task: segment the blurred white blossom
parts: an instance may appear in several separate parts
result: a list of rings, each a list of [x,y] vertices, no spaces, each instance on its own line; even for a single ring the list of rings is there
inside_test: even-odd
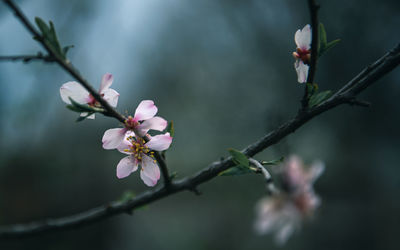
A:
[[[324,165],[320,162],[313,164],[310,168],[306,168],[300,158],[296,156],[291,156],[288,160],[283,163],[278,170],[278,174],[282,177],[282,190],[269,197],[264,198],[259,201],[256,207],[257,215],[255,226],[256,231],[261,234],[266,234],[275,232],[275,239],[277,243],[281,245],[285,243],[292,233],[297,229],[299,229],[302,221],[312,216],[317,207],[321,204],[318,197],[315,193],[312,186],[314,182],[322,173],[324,169]]]

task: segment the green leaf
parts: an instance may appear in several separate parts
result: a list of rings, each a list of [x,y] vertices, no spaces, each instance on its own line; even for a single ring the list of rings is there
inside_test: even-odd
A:
[[[317,84],[315,83],[307,83],[308,96],[309,98],[316,93],[317,93],[319,88]]]
[[[166,132],[169,132],[171,137],[174,137],[174,126],[173,121],[170,121],[170,123],[169,121],[166,129]]]
[[[232,149],[228,149],[228,150],[232,157],[234,162],[239,165],[249,168],[250,166],[249,161],[246,155],[245,155],[241,152],[237,150],[230,148]]]
[[[317,93],[311,96],[309,100],[309,106],[312,107],[319,105],[321,103],[327,99],[332,95],[332,91],[328,90],[326,91],[322,91],[324,92]]]
[[[37,17],[36,16],[35,21],[38,27],[41,32],[42,37],[47,46],[55,53],[63,59],[65,60],[66,58],[66,52],[70,49],[66,47],[62,48],[57,37],[53,22],[49,20],[49,25],[46,24],[41,18]],[[35,40],[38,40],[38,37],[34,37]]]
[[[49,29],[49,28],[45,22],[40,18],[39,17],[35,17],[35,22],[41,32],[43,36],[47,36],[50,30]]]
[[[324,53],[326,52],[335,46],[342,40],[338,39],[335,39],[337,40],[334,40],[328,43],[325,48]]]
[[[50,42],[53,46],[58,54],[64,58],[65,60],[65,54],[64,54],[58,39],[56,33],[54,26],[55,25],[51,22],[53,21],[49,21],[50,25],[50,30],[49,35],[48,37]]]
[[[282,157],[280,158],[275,160],[267,161],[262,161],[261,164],[264,165],[276,165],[281,163],[282,161],[283,163],[284,157]]]
[[[318,48],[319,48],[318,52],[318,56],[320,57],[326,52],[332,48],[336,45],[337,45],[340,40],[341,39],[337,39],[328,43],[327,40],[327,36],[326,31],[323,24],[321,23],[320,22],[319,29],[319,44]]]
[[[231,176],[240,175],[257,172],[257,168],[251,167],[245,167],[241,165],[237,165],[219,173],[218,175],[221,176]]]
[[[319,48],[325,48],[327,44],[327,38],[326,31],[323,24],[321,22],[319,25]]]

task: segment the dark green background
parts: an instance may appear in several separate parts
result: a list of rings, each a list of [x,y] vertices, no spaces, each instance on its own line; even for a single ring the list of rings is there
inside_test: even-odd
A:
[[[82,73],[97,89],[102,75],[107,72],[114,74],[114,88],[121,93],[118,111],[132,113],[142,99],[153,99],[159,108],[159,115],[175,122],[176,132],[173,145],[168,154],[168,165],[182,177],[194,173],[227,153],[229,147],[242,149],[296,114],[304,87],[297,83],[291,53],[295,49],[294,32],[310,21],[306,1],[256,0],[214,0],[58,1],[16,1],[32,21],[35,15],[54,22],[61,41],[64,45],[75,44],[68,57]],[[219,177],[199,187],[203,195],[197,197],[191,193],[180,193],[136,211],[132,216],[122,215],[79,229],[47,234],[26,239],[0,240],[0,249],[97,249],[307,249],[398,249],[400,191],[399,118],[400,72],[398,68],[362,94],[361,98],[372,103],[371,108],[343,106],[319,116],[279,143],[258,155],[256,159],[269,160],[292,154],[299,154],[309,163],[316,159],[326,162],[326,171],[316,184],[316,191],[322,199],[322,205],[313,220],[304,224],[289,240],[283,248],[276,248],[271,236],[257,236],[253,231],[254,205],[264,194],[264,184],[261,176]],[[115,178],[115,168],[122,154],[101,149],[101,137],[106,129],[118,126],[116,121],[99,116],[95,121],[74,122],[78,114],[68,111],[59,96],[60,85],[73,79],[56,65],[33,62],[28,64],[1,62],[0,71],[0,224],[22,223],[49,217],[58,217],[80,212],[116,199],[127,189],[139,193],[148,189],[136,173],[123,180]],[[337,89],[400,41],[400,2],[396,0],[372,1],[321,1],[320,19],[325,25],[329,40],[341,37],[342,43],[320,59],[316,80],[322,90]],[[40,48],[6,7],[0,2],[0,55],[36,53]]]

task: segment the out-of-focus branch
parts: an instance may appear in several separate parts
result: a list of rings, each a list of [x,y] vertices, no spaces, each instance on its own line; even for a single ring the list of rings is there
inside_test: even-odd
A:
[[[137,208],[181,191],[194,189],[199,185],[217,177],[219,173],[235,165],[230,156],[226,159],[214,162],[202,170],[193,175],[171,183],[169,187],[159,187],[152,191],[148,191],[139,195],[133,199],[125,202],[114,202],[71,216],[55,219],[50,219],[40,222],[7,226],[0,228],[0,238],[15,238],[24,237],[45,232],[78,227],[90,224],[112,216],[124,213],[130,214],[133,210]],[[351,84],[346,90],[338,92],[330,98],[317,106],[301,111],[292,119],[286,122],[279,127],[245,148],[242,151],[246,156],[251,157],[279,141],[295,131],[310,120],[315,117],[342,104],[350,104],[357,94],[361,92],[388,73],[400,64],[400,43],[391,51],[378,60],[370,66],[368,72],[361,77],[357,76],[346,85]]]
[[[39,53],[35,55],[24,55],[6,56],[0,56],[0,61],[21,61],[25,63],[31,62],[32,61],[42,61],[50,63],[55,62],[54,58],[53,58],[50,56],[46,56],[40,53]]]
[[[308,4],[310,13],[311,25],[312,36],[311,47],[311,57],[310,59],[308,75],[306,83],[314,83],[314,79],[316,70],[318,55],[318,47],[319,35],[318,30],[319,32],[318,15],[319,5],[316,4],[315,0],[308,0]],[[302,107],[303,109],[307,107],[308,105],[309,96],[308,91],[308,87],[306,84],[304,92],[304,95],[302,99]]]
[[[92,86],[88,81],[84,79],[78,71],[73,67],[72,63],[60,57],[58,53],[54,52],[52,48],[48,46],[44,39],[26,17],[16,4],[11,0],[2,0],[7,5],[14,11],[15,15],[23,24],[27,29],[45,49],[53,60],[55,62],[71,75],[76,80],[100,103],[106,112],[102,114],[113,117],[119,121],[123,124],[125,123],[126,117],[121,114],[108,103]],[[168,171],[166,163],[164,159],[159,152],[155,151],[155,157],[160,167],[166,185],[169,185],[170,181],[170,177]]]

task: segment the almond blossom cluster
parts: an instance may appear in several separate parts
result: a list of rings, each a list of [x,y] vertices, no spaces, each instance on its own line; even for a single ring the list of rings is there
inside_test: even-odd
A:
[[[309,68],[308,63],[309,65],[311,54],[311,28],[309,24],[306,24],[302,30],[297,30],[295,34],[295,42],[297,46],[296,51],[292,53],[296,61],[294,65],[298,77],[298,81],[299,83],[303,83],[307,81],[308,74]]]
[[[154,151],[163,151],[169,148],[172,142],[172,138],[169,133],[150,136],[147,132],[151,130],[161,131],[165,130],[168,124],[166,120],[160,117],[156,116],[158,109],[152,100],[143,100],[136,109],[134,116],[130,116],[125,120],[123,128],[114,128],[106,130],[102,139],[103,149],[116,149],[122,153],[127,154],[118,164],[116,174],[118,178],[125,178],[140,167],[141,168],[140,175],[141,178],[147,186],[155,186],[160,178],[160,170],[154,155]],[[76,81],[64,83],[60,89],[60,94],[63,101],[68,104],[71,104],[71,99],[77,103],[87,105],[91,107],[101,108],[101,104],[83,87]],[[102,79],[99,94],[113,107],[117,106],[119,94],[118,92],[110,88],[113,80],[113,75],[106,73]],[[81,115],[94,120],[94,114],[89,114],[82,111]]]
[[[312,186],[316,179],[322,174],[324,167],[322,163],[314,163],[310,168],[306,169],[301,159],[296,156],[291,156],[289,160],[285,161],[278,171],[282,181],[282,191],[265,198],[259,201],[256,207],[257,215],[255,226],[256,231],[261,234],[266,234],[275,232],[275,240],[280,245],[284,244],[293,232],[300,227],[302,221],[311,217],[321,202],[315,193]]]

